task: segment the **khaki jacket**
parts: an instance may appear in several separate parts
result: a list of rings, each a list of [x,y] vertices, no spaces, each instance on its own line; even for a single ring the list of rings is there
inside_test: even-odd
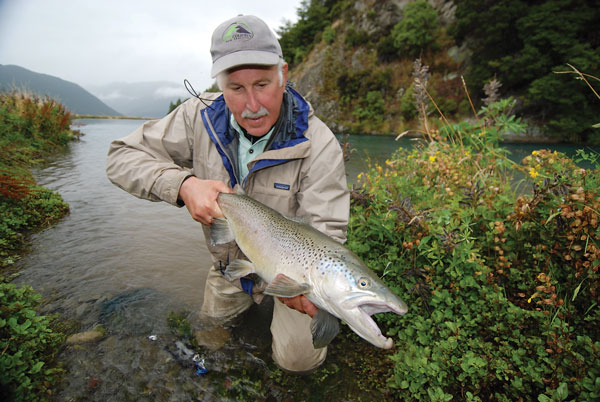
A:
[[[107,175],[111,182],[137,197],[154,201],[163,201],[180,206],[177,201],[179,189],[185,177],[192,173],[200,179],[220,180],[232,187],[239,182],[231,152],[237,145],[237,139],[228,134],[229,114],[221,94],[205,93],[201,97],[204,101],[192,97],[167,116],[159,120],[148,121],[129,135],[111,143],[107,161]],[[249,173],[242,186],[248,195],[289,217],[304,217],[314,227],[341,242],[345,242],[349,213],[349,197],[341,148],[336,138],[324,123],[315,116],[311,107],[297,92],[288,87],[285,99],[292,99],[294,104],[295,132],[291,136],[275,141],[249,164]],[[240,257],[240,252],[235,244],[213,246],[207,242],[215,263],[224,265]],[[205,236],[208,240],[208,228],[204,227]]]

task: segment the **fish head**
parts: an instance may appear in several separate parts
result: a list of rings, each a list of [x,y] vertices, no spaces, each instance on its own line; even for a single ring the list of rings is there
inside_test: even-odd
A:
[[[371,316],[378,313],[391,312],[402,315],[408,311],[407,305],[395,294],[356,256],[352,254],[334,257],[329,260],[330,267],[320,283],[314,283],[315,293],[319,293],[322,303],[326,304],[325,308],[342,320],[357,334],[375,346],[389,350],[393,345],[392,339],[385,337]]]

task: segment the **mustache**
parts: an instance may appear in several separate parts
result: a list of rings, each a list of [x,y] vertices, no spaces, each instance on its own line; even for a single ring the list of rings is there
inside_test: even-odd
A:
[[[270,113],[268,111],[264,106],[260,106],[262,107],[256,112],[253,112],[248,109],[246,109],[242,112],[241,117],[244,118],[249,118],[254,119],[266,116]]]

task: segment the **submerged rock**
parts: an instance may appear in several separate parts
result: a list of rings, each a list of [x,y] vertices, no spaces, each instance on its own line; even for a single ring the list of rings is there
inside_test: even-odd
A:
[[[194,335],[196,340],[199,345],[204,346],[210,350],[215,351],[221,349],[229,341],[230,337],[230,331],[224,328],[220,327],[217,327],[205,330],[200,330],[196,331]]]
[[[74,334],[68,337],[66,341],[67,344],[72,345],[80,344],[84,343],[93,342],[103,337],[104,333],[98,330],[91,330],[83,332]]]

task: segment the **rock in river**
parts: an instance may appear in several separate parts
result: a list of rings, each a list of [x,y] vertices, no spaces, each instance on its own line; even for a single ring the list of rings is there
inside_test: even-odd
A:
[[[86,343],[95,341],[103,337],[105,335],[101,331],[95,330],[91,330],[83,332],[74,334],[68,337],[66,341],[67,344],[72,345]]]

